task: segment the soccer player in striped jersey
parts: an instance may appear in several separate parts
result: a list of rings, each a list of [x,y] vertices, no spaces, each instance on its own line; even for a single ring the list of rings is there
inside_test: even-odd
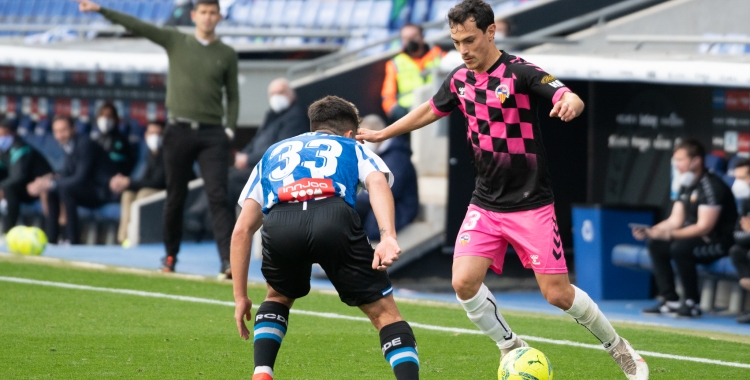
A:
[[[403,320],[394,302],[391,283],[385,270],[397,260],[400,250],[396,240],[394,202],[390,187],[394,179],[389,169],[377,155],[353,139],[360,122],[358,111],[354,105],[338,97],[328,96],[312,104],[308,111],[312,131],[280,142],[270,147],[253,171],[238,201],[242,211],[234,229],[231,246],[231,260],[236,307],[235,316],[240,337],[248,339],[250,333],[243,319],[251,320],[251,301],[247,296],[247,279],[252,236],[262,224],[263,251],[262,272],[267,282],[268,292],[254,319],[254,352],[255,368],[253,380],[272,380],[274,375],[274,363],[289,324],[289,312],[295,300],[309,294],[311,265],[318,262],[338,292],[341,300],[348,305],[360,307],[379,331],[383,355],[392,367],[397,380],[413,380],[419,378],[419,362],[415,337],[408,323]],[[367,188],[382,238],[374,252],[354,208],[356,193],[362,187]]]

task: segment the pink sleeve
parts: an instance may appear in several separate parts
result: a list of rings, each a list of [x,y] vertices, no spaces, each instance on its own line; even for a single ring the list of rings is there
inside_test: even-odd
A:
[[[566,92],[572,92],[569,88],[565,87],[562,87],[557,90],[553,96],[552,101],[552,103],[553,105],[557,103],[562,97]]]
[[[449,116],[450,112],[443,112],[437,109],[437,108],[434,103],[434,99],[432,97],[430,100],[430,104],[432,109],[435,114],[441,117]]]

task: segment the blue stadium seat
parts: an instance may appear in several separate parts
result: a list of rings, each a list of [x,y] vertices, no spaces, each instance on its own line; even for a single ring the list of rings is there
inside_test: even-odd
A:
[[[123,1],[124,5],[125,3],[124,9],[124,13],[137,17],[139,15],[139,11],[141,7],[141,2],[139,1],[129,0],[131,1]]]
[[[270,1],[266,0],[257,0],[253,2],[249,18],[244,22],[248,25],[255,27],[260,27],[266,25],[266,18],[268,14],[269,5]]]
[[[0,22],[3,21],[5,21],[7,16],[6,10],[8,6],[9,0],[0,0]]]
[[[33,18],[34,18],[36,5],[37,5],[37,0],[24,0],[20,9],[19,19],[18,21],[26,23],[30,23]]]
[[[304,7],[304,2],[300,0],[288,0],[284,12],[284,16],[281,21],[280,26],[293,27],[297,27]]]
[[[53,4],[53,0],[37,0],[37,6],[36,13],[34,21],[36,23],[50,23],[50,14]]]
[[[18,18],[20,15],[20,10],[22,5],[22,1],[13,0],[9,0],[5,10],[6,18],[6,22],[19,22]]]
[[[367,25],[374,28],[388,28],[390,21],[391,14],[392,8],[392,2],[388,0],[378,0],[374,2],[369,16]]]
[[[350,19],[350,25],[357,27],[366,27],[370,16],[370,12],[373,5],[373,1],[369,0],[363,1],[357,1],[354,6]]]
[[[441,20],[445,20],[449,10],[457,3],[453,0],[435,0],[432,4],[432,8],[430,12],[429,20],[432,21]]]
[[[428,17],[430,5],[430,0],[415,0],[412,8],[410,18],[410,22],[416,24],[420,24],[428,21]]]
[[[156,21],[156,10],[158,3],[153,1],[142,1],[140,6],[139,11],[138,17],[145,21],[152,22]]]
[[[318,12],[315,24],[315,26],[319,28],[328,29],[333,26],[338,15],[339,9],[339,1],[326,1],[321,3]]]
[[[267,13],[266,21],[265,24],[274,28],[279,28],[283,23],[284,18],[286,18],[287,7],[288,5],[285,0],[275,0],[270,2]]]
[[[53,1],[49,9],[49,22],[54,23],[59,23],[63,21],[65,14],[64,8],[68,5],[67,2],[61,1]]]
[[[344,28],[348,28],[351,26],[356,26],[351,23],[351,19],[356,2],[353,0],[343,0],[339,2],[339,7],[335,18],[333,24],[334,27],[343,29]]]
[[[313,28],[321,5],[321,2],[317,0],[307,0],[303,5],[302,12],[298,20],[297,26],[304,28]]]
[[[163,23],[167,21],[171,16],[174,6],[171,1],[164,1],[157,6],[156,15],[155,14],[156,19],[159,23]]]
[[[228,16],[229,21],[239,24],[243,24],[247,23],[250,18],[253,7],[252,1],[248,0],[239,0],[233,4],[229,12],[230,12]]]
[[[723,175],[726,171],[726,161],[724,158],[717,156],[713,154],[707,154],[705,157],[705,166],[709,171],[709,172],[713,173],[717,175]]]

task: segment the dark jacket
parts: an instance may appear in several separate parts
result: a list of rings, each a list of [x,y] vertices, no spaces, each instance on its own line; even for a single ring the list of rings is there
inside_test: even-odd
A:
[[[393,194],[395,206],[395,226],[397,231],[414,221],[419,209],[418,188],[416,172],[410,158],[412,154],[409,144],[402,136],[390,140],[389,144],[384,150],[377,153],[385,163],[394,175],[394,182],[391,189]],[[364,229],[371,240],[380,240],[379,228],[369,201],[369,193],[362,191],[357,198],[357,210],[360,215]]]
[[[12,187],[23,186],[25,192],[25,187],[28,183],[32,182],[38,177],[48,174],[52,172],[51,166],[41,153],[29,145],[20,137],[16,136],[13,143],[8,151],[0,153],[0,188],[7,189]]]
[[[248,155],[247,168],[253,168],[261,159],[268,148],[272,145],[278,142],[310,131],[309,121],[303,109],[299,105],[296,101],[286,110],[276,114],[272,109],[267,112],[263,123],[253,138],[242,151],[242,152]]]
[[[163,154],[163,149],[159,149],[157,153],[155,154],[149,151],[145,170],[141,178],[137,180],[131,180],[128,190],[137,191],[144,188],[160,189],[166,189],[166,175]]]
[[[135,164],[133,152],[128,138],[116,129],[107,134],[101,134],[93,140],[100,145],[114,165],[116,172],[127,176],[130,174]]]
[[[745,248],[750,249],[750,232],[743,231],[741,227],[740,220],[743,217],[750,217],[750,199],[746,199],[741,202],[739,209],[739,216],[735,228],[734,237],[735,243]]]
[[[73,188],[81,186],[89,186],[103,189],[108,191],[110,179],[117,173],[117,169],[109,158],[108,155],[101,146],[85,136],[76,134],[72,139],[73,147],[71,154],[66,153],[62,170],[58,174],[57,183],[59,187]]]

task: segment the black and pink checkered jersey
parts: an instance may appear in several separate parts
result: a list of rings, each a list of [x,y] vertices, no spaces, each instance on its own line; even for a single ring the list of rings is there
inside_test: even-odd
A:
[[[477,176],[475,189],[471,203],[490,211],[505,212],[529,210],[550,204],[554,201],[551,182],[547,167],[547,158],[542,142],[537,111],[537,100],[543,100],[556,103],[569,89],[561,82],[538,67],[520,58],[501,51],[501,57],[484,73],[478,74],[461,65],[448,76],[430,102],[434,112],[441,116],[446,116],[457,107],[465,114],[467,127],[467,143],[471,150]]]

